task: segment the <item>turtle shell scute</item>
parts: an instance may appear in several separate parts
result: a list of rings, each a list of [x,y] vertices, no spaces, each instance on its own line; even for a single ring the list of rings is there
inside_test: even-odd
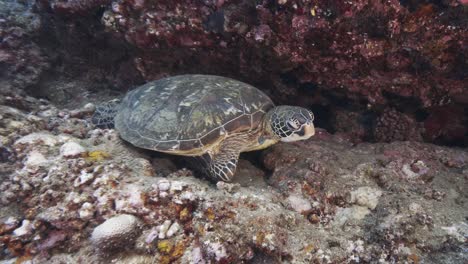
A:
[[[183,155],[202,154],[208,147],[219,143],[229,135],[259,130],[263,117],[274,105],[270,98],[258,89],[245,83],[224,77],[207,75],[181,75],[150,82],[127,93],[123,100],[115,119],[115,126],[123,139],[131,143],[137,147]]]

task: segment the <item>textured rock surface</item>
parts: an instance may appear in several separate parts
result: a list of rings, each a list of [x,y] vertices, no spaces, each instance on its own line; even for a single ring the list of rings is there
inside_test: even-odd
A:
[[[283,263],[467,263],[468,153],[465,149],[442,147],[419,142],[424,141],[453,145],[467,145],[467,2],[454,0],[436,1],[334,1],[252,1],[242,0],[224,1],[70,0],[0,1],[0,262],[13,263]],[[144,81],[181,73],[205,73],[229,76],[257,86],[271,95],[276,103],[286,103],[310,107],[316,114],[318,127],[325,127],[335,135],[318,128],[316,137],[306,142],[277,145],[260,153],[243,155],[235,182],[213,184],[193,176],[181,159],[135,149],[121,141],[114,130],[93,129],[89,121],[96,104],[114,97]],[[91,242],[92,231],[117,215],[131,215],[139,220],[131,239],[114,241],[124,250],[112,252]],[[372,144],[363,141],[390,142]]]
[[[441,1],[379,1],[375,0],[341,1],[250,1],[246,0],[214,1],[76,0],[42,0],[28,6],[29,1],[3,1],[0,7],[8,14],[0,18],[2,43],[0,47],[0,64],[5,73],[2,78],[14,78],[17,87],[26,87],[34,95],[44,97],[62,106],[73,100],[75,108],[103,96],[102,90],[124,91],[144,82],[165,76],[186,73],[208,73],[233,77],[259,87],[271,95],[276,103],[297,104],[311,108],[317,113],[317,122],[331,131],[345,132],[357,142],[364,141],[424,140],[441,144],[468,145],[468,119],[466,111],[468,105],[467,64],[468,12],[464,1],[451,0]],[[382,128],[395,131],[387,135],[382,134]]]
[[[106,249],[110,249],[114,248],[125,247],[134,242],[135,237],[138,235],[139,225],[139,219],[132,215],[126,214],[121,214],[108,219],[97,227],[95,227],[91,235],[91,241],[99,250],[103,251]]]
[[[48,57],[44,53],[41,48],[33,39],[37,38],[42,26],[40,16],[33,12],[33,3],[30,1],[18,1],[2,0],[0,3],[0,85],[2,90],[20,91],[20,90],[37,83],[44,71],[48,69],[50,65]]]
[[[7,117],[3,122],[14,120],[20,124],[6,126],[1,132],[3,145],[0,175],[0,260],[15,261],[31,260],[36,263],[78,263],[84,261],[91,263],[171,263],[344,263],[349,262],[376,263],[464,263],[468,261],[466,250],[468,199],[466,192],[468,177],[468,151],[414,142],[401,142],[357,145],[340,136],[332,136],[320,128],[313,139],[300,143],[275,145],[257,157],[267,173],[260,173],[246,160],[241,161],[237,182],[215,185],[193,176],[189,170],[166,165],[159,156],[152,164],[150,153],[134,149],[121,141],[113,130],[94,129],[88,125],[90,116],[70,117],[71,110],[57,110],[55,115],[40,117],[40,113],[54,109],[52,105],[18,97],[31,111],[27,112],[1,106],[0,114]],[[91,235],[113,217],[121,214],[140,219],[138,232],[131,228],[137,238],[124,240],[122,250],[112,253],[90,242]],[[87,150],[81,156],[61,157],[60,148],[72,140]],[[27,163],[31,156],[40,154],[42,162],[30,167]],[[76,135],[72,128],[83,131]],[[250,160],[255,160],[253,155],[245,155]]]

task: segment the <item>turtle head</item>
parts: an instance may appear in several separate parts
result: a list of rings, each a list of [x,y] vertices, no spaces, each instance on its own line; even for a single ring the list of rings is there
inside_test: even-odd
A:
[[[314,117],[313,113],[305,108],[293,106],[277,106],[271,110],[268,114],[268,119],[271,130],[271,132],[283,142],[289,142],[303,140],[307,139],[314,135],[315,131],[313,123]]]

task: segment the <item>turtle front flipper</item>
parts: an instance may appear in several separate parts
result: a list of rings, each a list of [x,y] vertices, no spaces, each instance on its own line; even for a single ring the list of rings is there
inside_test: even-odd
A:
[[[213,180],[229,182],[231,181],[235,174],[238,162],[239,156],[241,152],[250,142],[249,135],[238,135],[234,137],[230,137],[226,138],[218,150],[214,153],[208,153],[210,158],[206,163],[206,169],[208,176],[212,178]]]
[[[116,116],[118,109],[119,104],[120,106],[120,99],[114,99],[96,107],[96,109],[91,119],[92,123],[97,127],[102,128],[114,128],[114,117]]]
[[[226,182],[230,182],[235,174],[238,161],[239,153],[235,154],[233,152],[231,157],[218,157],[210,163],[208,170],[209,175],[214,179],[219,180],[225,181]]]

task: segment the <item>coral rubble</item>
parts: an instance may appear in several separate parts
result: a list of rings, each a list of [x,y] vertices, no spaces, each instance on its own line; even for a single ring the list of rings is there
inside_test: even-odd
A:
[[[356,144],[340,136],[334,136],[319,128],[313,140],[291,144],[278,144],[267,150],[258,158],[270,175],[258,173],[248,161],[241,160],[236,182],[216,185],[194,176],[191,171],[158,163],[152,167],[148,153],[124,144],[113,130],[89,127],[89,115],[70,116],[75,110],[58,110],[43,100],[30,99],[25,103],[31,111],[27,113],[12,107],[0,106],[2,121],[8,125],[1,131],[3,148],[8,150],[9,158],[1,160],[0,183],[0,234],[0,260],[19,261],[30,260],[36,263],[78,263],[84,259],[90,263],[120,262],[125,263],[220,263],[315,263],[374,262],[389,263],[411,261],[446,263],[462,263],[468,260],[466,252],[466,194],[468,154],[465,150],[449,148],[414,142],[402,142],[371,144],[366,143]],[[82,130],[78,135],[71,128]],[[40,115],[50,109],[52,114]]]

